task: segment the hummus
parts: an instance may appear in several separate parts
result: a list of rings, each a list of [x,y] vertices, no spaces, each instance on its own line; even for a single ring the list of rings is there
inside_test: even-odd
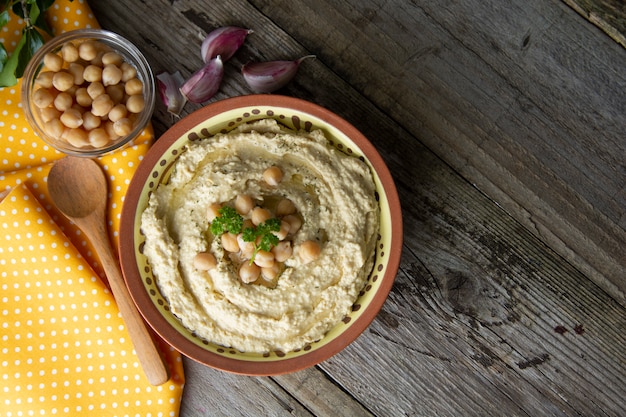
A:
[[[228,133],[191,141],[175,163],[170,178],[153,192],[141,219],[141,228],[146,240],[144,249],[161,293],[184,326],[207,341],[246,352],[294,351],[320,339],[348,313],[363,287],[373,266],[379,226],[379,207],[375,195],[375,186],[369,167],[357,158],[346,155],[331,146],[321,130],[294,132],[270,118],[242,125]],[[226,251],[217,237],[212,235],[206,208],[217,202],[232,205],[237,195],[250,195],[257,203],[271,207],[277,201],[287,198],[293,202],[302,221],[299,231],[288,237],[294,254],[285,261],[282,270],[272,285],[245,283],[239,278],[236,257]],[[309,240],[319,242],[320,254],[315,260],[306,263],[297,256],[300,245]],[[201,270],[194,266],[194,257],[201,252],[211,252],[218,264],[210,270]],[[270,185],[263,180],[263,172],[270,166],[279,166],[284,176],[278,185]]]

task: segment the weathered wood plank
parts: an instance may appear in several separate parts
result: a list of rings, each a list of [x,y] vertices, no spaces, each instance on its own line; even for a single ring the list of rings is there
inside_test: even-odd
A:
[[[475,3],[473,18],[464,23],[451,17],[466,5],[447,4],[444,11],[432,11],[429,5],[401,2],[383,6],[368,2],[259,2],[245,2],[162,1],[129,5],[117,0],[93,6],[103,24],[142,44],[156,71],[179,69],[189,75],[196,65],[196,32],[231,23],[254,28],[256,32],[228,66],[223,88],[215,99],[249,93],[238,76],[238,66],[250,59],[294,58],[313,52],[319,58],[306,64],[285,93],[320,103],[348,119],[368,135],[391,169],[401,196],[406,235],[400,274],[386,304],[370,328],[346,350],[316,368],[277,378],[249,378],[224,374],[185,360],[188,381],[183,402],[182,416],[237,414],[241,415],[294,414],[336,415],[333,407],[345,401],[345,410],[355,406],[359,414],[388,415],[621,415],[626,399],[626,314],[624,308],[578,269],[529,232],[531,222],[552,217],[525,209],[529,204],[537,209],[554,197],[542,193],[555,191],[562,199],[567,178],[578,178],[577,162],[583,159],[570,144],[567,157],[553,154],[569,134],[584,143],[600,125],[610,133],[598,145],[605,154],[619,134],[621,117],[606,110],[607,103],[623,103],[602,79],[620,82],[621,77],[602,67],[593,88],[584,87],[579,97],[591,98],[601,120],[577,133],[564,115],[557,122],[546,116],[560,107],[551,100],[562,100],[572,86],[562,79],[564,92],[549,87],[539,73],[561,67],[560,62],[578,58],[573,46],[554,59],[538,52],[520,68],[513,62],[525,56],[500,44],[556,43],[561,29],[570,37],[579,28],[577,21],[552,2],[543,9],[529,1],[531,9],[499,10],[497,16]],[[583,202],[599,196],[604,216],[620,217],[620,210],[605,195],[620,186],[620,177],[598,162],[606,158],[615,166],[616,155],[595,156],[593,147],[586,145],[591,154],[581,181],[593,184],[597,178],[607,182],[600,190],[586,190]],[[591,46],[598,57],[613,49],[591,34]],[[158,129],[165,129],[170,121],[161,108],[154,119]],[[165,41],[157,23],[165,21],[175,28]],[[552,157],[565,172],[550,172],[546,167]],[[480,14],[483,22],[499,18],[491,30],[478,24]],[[503,207],[519,218],[521,209],[533,216],[515,221]],[[576,197],[571,210],[579,210],[579,189],[568,194]],[[500,206],[470,184],[476,181]],[[145,13],[162,13],[138,26]],[[514,33],[505,32],[505,20],[513,20]],[[592,61],[582,62],[586,74],[593,72]],[[485,52],[477,44],[485,41],[495,52]],[[432,153],[448,156],[448,165]],[[553,191],[547,181],[561,181]],[[537,178],[522,175],[537,169]],[[535,35],[549,33],[549,42]],[[529,194],[535,180],[541,187]]]
[[[291,393],[299,402],[307,406],[308,410],[316,416],[340,416],[363,417],[370,417],[373,415],[347,393],[342,390],[337,390],[337,385],[334,384],[329,377],[317,368],[312,368],[289,374],[278,376],[271,378],[276,382],[284,389]]]
[[[626,47],[626,3],[622,0],[562,0],[567,4],[592,23],[596,25],[622,46]]]
[[[391,8],[387,2],[328,1],[308,2],[254,0],[255,4],[334,71],[518,219],[524,225],[618,299],[626,304],[625,209],[626,168],[624,164],[626,128],[626,50],[583,22],[574,12],[559,1],[478,2],[457,2],[444,6],[429,2],[398,2]]]
[[[288,393],[268,378],[255,378],[230,374],[208,368],[191,360],[185,359],[185,373],[187,380],[191,382],[185,385],[180,414],[182,416],[194,417],[213,416],[263,416],[267,415],[276,416],[312,416],[309,412]]]

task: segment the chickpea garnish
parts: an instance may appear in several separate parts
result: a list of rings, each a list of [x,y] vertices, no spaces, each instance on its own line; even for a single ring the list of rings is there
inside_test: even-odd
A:
[[[276,186],[282,181],[283,177],[283,173],[279,166],[273,166],[266,169],[263,173],[263,178],[268,185],[272,186]]]
[[[302,261],[305,264],[313,261],[318,258],[321,252],[321,248],[318,242],[312,240],[308,240],[301,243],[298,249],[298,255]]]

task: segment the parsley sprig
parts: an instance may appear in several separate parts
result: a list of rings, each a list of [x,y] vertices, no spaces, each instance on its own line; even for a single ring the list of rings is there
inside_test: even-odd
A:
[[[215,236],[219,236],[224,233],[228,232],[234,234],[242,233],[242,237],[245,242],[254,242],[254,250],[249,264],[253,264],[256,254],[261,250],[268,251],[279,243],[279,239],[273,232],[280,232],[281,220],[277,218],[271,218],[263,222],[257,226],[247,227],[242,231],[243,225],[243,217],[233,208],[229,206],[223,206],[218,211],[219,216],[214,219],[210,227],[211,233]]]
[[[243,226],[243,217],[233,208],[229,206],[223,206],[218,211],[219,216],[216,217],[211,224],[210,229],[214,236],[218,236],[226,232],[236,234],[240,233]]]
[[[251,265],[254,261],[256,254],[261,250],[270,251],[272,247],[277,245],[279,242],[279,238],[272,232],[276,232],[280,231],[281,223],[280,219],[276,218],[271,218],[255,227],[249,227],[243,230],[243,234],[242,237],[245,242],[254,242],[254,250],[250,261]],[[257,238],[260,238],[257,244]]]

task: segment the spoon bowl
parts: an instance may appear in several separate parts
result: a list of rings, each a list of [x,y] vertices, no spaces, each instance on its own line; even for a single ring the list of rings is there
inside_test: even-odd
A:
[[[163,357],[144,321],[133,302],[120,270],[118,261],[113,252],[105,225],[107,194],[107,182],[104,173],[98,164],[92,159],[68,156],[56,162],[51,169],[48,176],[48,188],[51,199],[60,211],[83,231],[92,243],[104,268],[112,292],[129,333],[139,360],[150,383],[154,385],[161,385],[169,379],[169,372]]]

